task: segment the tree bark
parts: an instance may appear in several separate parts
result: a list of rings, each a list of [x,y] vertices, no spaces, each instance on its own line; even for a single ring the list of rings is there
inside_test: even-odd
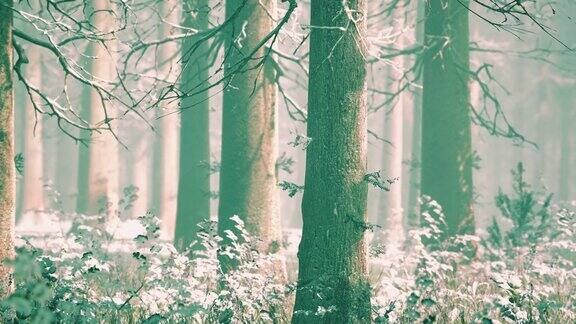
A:
[[[89,134],[81,131],[83,137],[90,136],[90,144],[80,148],[77,211],[81,213],[92,215],[109,213],[118,200],[118,181],[117,166],[118,153],[117,142],[110,133]],[[89,68],[91,75],[101,80],[109,81],[114,78],[112,54],[102,44],[93,42],[88,45]],[[113,117],[110,107],[105,107],[100,96],[95,89],[85,88],[82,101],[82,117],[92,125],[102,122],[107,118]],[[110,11],[110,0],[96,0],[92,2],[93,20],[94,27],[100,31],[105,31],[112,27],[113,21]],[[104,114],[107,108],[108,115]]]
[[[14,154],[14,142],[13,79],[12,75],[13,59],[12,34],[13,18],[11,0],[6,0],[0,7],[0,257],[1,261],[14,257],[14,233],[15,181]],[[11,268],[3,262],[0,265],[0,296],[5,296],[10,293],[13,284]]]
[[[367,262],[365,238],[366,223],[367,185],[365,181],[367,141],[365,40],[367,7],[366,0],[352,1],[313,0],[311,4],[310,73],[309,83],[307,136],[312,139],[307,149],[305,187],[302,206],[303,230],[298,254],[299,262],[299,274],[293,323],[345,323],[370,321],[370,288],[367,278]],[[317,313],[319,309],[327,310],[326,314]]]
[[[209,101],[209,92],[205,91],[193,96],[186,96],[205,86],[209,75],[209,45],[206,41],[196,46],[199,38],[194,37],[184,40],[182,48],[182,89],[185,94],[181,101],[180,162],[177,214],[175,234],[175,244],[179,247],[187,247],[196,239],[200,222],[210,219],[210,180]],[[184,4],[183,19],[185,26],[202,31],[209,28],[209,4],[207,0],[185,0]]]
[[[448,0],[430,0],[426,8],[425,43],[429,48],[424,62],[423,97],[421,193],[430,196],[443,207],[448,227],[448,235],[474,232],[474,218],[472,208],[473,183],[472,178],[471,124],[469,106],[469,22],[467,7],[468,1]]]
[[[260,241],[258,248],[263,253],[274,252],[280,247],[280,227],[277,208],[277,181],[276,174],[277,144],[276,89],[274,72],[268,62],[257,68],[256,63],[267,54],[264,46],[256,53],[255,57],[246,63],[241,72],[232,76],[224,91],[222,121],[222,141],[218,222],[218,233],[224,237],[223,245],[229,242],[225,234],[226,229],[234,231],[235,223],[230,220],[230,216],[237,215],[245,222],[246,229]],[[275,0],[231,0],[226,2],[226,17],[238,14],[233,23],[227,30],[225,74],[229,75],[238,65],[274,27]],[[225,256],[221,261],[224,270],[233,265]],[[268,57],[263,60],[272,59]]]

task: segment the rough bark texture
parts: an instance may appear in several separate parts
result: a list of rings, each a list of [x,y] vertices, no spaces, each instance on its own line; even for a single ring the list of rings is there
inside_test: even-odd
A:
[[[157,133],[155,141],[153,165],[153,205],[156,209],[162,228],[161,234],[163,239],[173,240],[176,223],[176,204],[178,185],[179,114],[174,113],[179,108],[176,100],[165,100],[156,112],[156,125]],[[177,43],[170,43],[161,47],[157,63],[159,76],[163,80],[173,83],[179,71],[175,55],[179,50]],[[158,3],[163,17],[166,22],[159,30],[160,37],[166,37],[174,33],[177,28],[168,26],[177,26],[180,20],[180,12],[177,0],[166,0]]]
[[[194,96],[184,97],[181,101],[182,111],[181,115],[180,148],[180,168],[178,194],[177,216],[175,234],[175,244],[180,247],[187,247],[196,237],[199,228],[198,224],[210,218],[210,164],[209,129],[209,93],[205,91]],[[182,90],[187,94],[193,93],[204,86],[209,74],[209,45],[206,41],[196,47],[199,38],[191,38],[184,41],[182,48],[183,63],[182,68]],[[185,0],[184,5],[183,17],[184,25],[199,30],[206,30],[209,26],[208,0]]]
[[[91,136],[88,146],[80,148],[78,184],[78,190],[77,211],[86,214],[95,214],[102,213],[111,208],[117,202],[118,194],[118,184],[117,163],[118,155],[117,142],[110,133],[81,134],[85,136]],[[110,80],[114,78],[113,64],[110,52],[100,43],[90,43],[88,50],[88,57],[90,57],[89,68],[92,75],[102,80]],[[93,125],[103,121],[108,117],[114,117],[110,107],[106,107],[108,116],[105,113],[105,108],[99,95],[94,89],[85,88],[83,93],[82,108],[82,117]],[[91,4],[93,23],[98,30],[105,31],[111,27],[113,22],[109,0],[94,0]]]
[[[254,68],[258,61],[266,54],[265,49],[261,48],[252,60],[243,67],[242,72],[233,76],[224,91],[222,121],[222,141],[218,230],[222,236],[226,230],[234,230],[234,223],[229,218],[237,214],[245,223],[247,230],[260,240],[259,250],[263,252],[273,252],[278,248],[280,235],[277,208],[277,192],[276,167],[277,151],[276,112],[276,87],[274,83],[274,75],[267,63],[260,67]],[[226,16],[238,15],[234,22],[228,29],[227,33],[225,74],[231,73],[237,65],[275,26],[275,21],[270,15],[275,13],[275,0],[231,0],[226,2]],[[227,267],[225,259],[222,266]]]
[[[303,231],[298,253],[299,263],[299,275],[293,323],[345,323],[370,321],[370,289],[367,277],[367,260],[365,238],[367,185],[365,181],[367,140],[366,135],[366,68],[365,63],[366,1],[353,1],[313,0],[311,4],[311,25],[316,27],[312,29],[310,40],[310,75],[309,82],[307,135],[312,139],[307,149],[305,187],[302,206],[303,220]],[[317,314],[320,306],[329,311],[323,315]]]
[[[22,212],[44,210],[43,176],[43,162],[42,121],[42,115],[37,115],[30,99],[26,96],[24,125],[24,177],[22,201]],[[25,65],[25,72],[29,82],[36,86],[40,87],[42,81],[40,56],[39,51],[32,49],[26,52],[30,62]]]
[[[13,143],[14,139],[13,132],[14,115],[13,108],[13,82],[12,73],[13,59],[12,36],[12,26],[13,20],[11,7],[13,2],[9,0],[0,5],[0,261],[14,257],[14,240],[15,170],[13,161],[14,155],[14,150]],[[10,291],[12,286],[11,271],[4,263],[0,263],[0,296],[6,296]]]
[[[422,155],[421,184],[422,194],[430,196],[442,206],[446,216],[449,235],[460,233],[474,233],[474,219],[472,209],[472,169],[471,126],[469,106],[469,78],[467,72],[469,68],[469,27],[467,7],[457,0],[430,0],[426,8],[425,42],[429,49],[425,59],[423,86]]]

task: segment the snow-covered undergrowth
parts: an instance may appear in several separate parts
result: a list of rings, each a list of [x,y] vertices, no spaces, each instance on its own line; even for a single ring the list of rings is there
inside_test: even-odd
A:
[[[486,237],[464,235],[442,240],[443,215],[440,206],[428,198],[422,215],[429,225],[420,230],[412,231],[407,252],[385,253],[374,257],[378,263],[378,278],[374,285],[373,300],[376,322],[387,323],[555,323],[574,323],[576,319],[576,215],[570,211],[547,206],[546,215],[539,213],[540,218],[534,223],[534,227],[520,235],[526,240],[525,244],[513,245],[512,236],[517,235],[518,227],[499,237],[494,234],[498,225],[494,224]],[[529,237],[538,231],[539,235],[535,241],[529,242]]]
[[[238,269],[224,274],[220,271],[217,253],[219,237],[215,235],[212,223],[206,223],[196,248],[191,252],[178,252],[173,245],[159,239],[159,221],[152,213],[138,218],[143,231],[132,238],[131,242],[116,239],[107,229],[79,224],[75,230],[63,236],[51,235],[48,241],[36,236],[29,239],[20,237],[16,259],[13,263],[15,270],[16,291],[2,303],[2,316],[5,321],[23,319],[43,323],[53,321],[66,323],[87,322],[140,322],[157,323],[162,321],[179,322],[269,322],[286,317],[285,306],[290,287],[270,273],[259,270],[274,267],[278,262],[277,257],[257,253],[239,218],[234,218],[242,237],[230,247],[226,254],[238,259]],[[36,248],[35,243],[45,245],[44,249]]]
[[[218,259],[218,244],[220,239],[215,233],[215,223],[205,223],[194,252],[178,252],[170,243],[160,240],[158,219],[150,214],[141,217],[119,236],[116,229],[96,224],[88,218],[82,218],[67,227],[67,231],[53,232],[48,239],[21,236],[15,262],[15,292],[1,303],[2,322],[20,321],[42,323],[54,321],[64,323],[87,322],[125,323],[136,322],[282,323],[289,321],[295,289],[296,265],[291,257],[287,267],[289,281],[269,270],[279,266],[279,257],[259,254],[254,247],[255,240],[245,231],[241,220],[235,217],[240,238],[229,232],[233,245],[224,253],[238,260],[238,269],[225,274],[220,271]],[[503,214],[480,236],[468,235],[446,238],[444,216],[440,206],[429,198],[423,196],[422,213],[425,226],[411,232],[403,249],[381,249],[374,244],[370,255],[373,314],[374,323],[573,323],[576,319],[576,215],[572,211],[553,206],[550,197],[539,195],[529,190],[519,177],[514,195],[500,194],[495,201]],[[293,231],[286,239],[284,252],[293,253],[298,239]],[[319,308],[319,314],[334,310]]]

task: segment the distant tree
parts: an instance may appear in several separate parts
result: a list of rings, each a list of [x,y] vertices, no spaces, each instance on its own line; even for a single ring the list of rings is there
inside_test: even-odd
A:
[[[560,151],[558,199],[562,202],[567,202],[574,199],[575,190],[571,190],[571,182],[574,172],[570,163],[574,158],[574,146],[575,144],[572,125],[575,119],[573,102],[576,98],[576,95],[573,90],[576,83],[574,76],[574,67],[576,64],[576,55],[574,55],[574,48],[576,48],[576,36],[574,32],[576,24],[573,18],[573,14],[576,10],[576,3],[572,1],[560,1],[555,8],[559,13],[552,16],[553,27],[555,26],[561,38],[571,50],[566,51],[565,53],[555,60],[561,69],[560,78],[555,82],[554,86],[557,90],[553,94],[553,101],[557,102],[560,112],[557,116],[561,119],[560,124],[561,139],[560,140]],[[554,44],[558,47],[562,48],[558,44]]]
[[[421,173],[421,194],[430,196],[440,204],[445,212],[449,235],[474,232],[474,220],[472,208],[473,187],[472,178],[472,163],[470,103],[469,86],[469,20],[468,1],[450,0],[432,0],[427,3],[425,21],[425,45],[428,49],[424,60],[423,91]]]
[[[132,186],[132,189],[136,190],[137,199],[133,203],[133,205],[130,211],[133,217],[138,217],[144,215],[151,209],[150,202],[150,197],[152,190],[152,144],[153,142],[152,138],[153,134],[146,125],[145,127],[138,127],[140,132],[129,147],[130,149],[126,154],[127,166],[131,175],[130,181],[128,187]]]
[[[562,202],[566,202],[573,197],[570,197],[570,180],[569,182],[571,172],[570,161],[572,157],[573,144],[571,133],[571,126],[573,118],[572,108],[566,99],[570,97],[569,90],[562,89],[562,90],[556,92],[560,103],[560,113],[557,115],[560,119],[560,150],[559,173],[558,200]]]
[[[116,204],[118,197],[118,148],[116,139],[107,132],[100,133],[84,130],[81,136],[90,139],[79,151],[78,187],[77,212],[92,215],[104,212],[110,208],[110,204]],[[111,83],[116,77],[114,69],[114,51],[112,42],[101,41],[88,43],[86,65],[91,74],[104,84]],[[106,106],[101,93],[93,87],[86,85],[83,89],[81,108],[81,118],[93,124],[112,118],[115,115],[111,108]],[[98,32],[106,34],[113,30],[115,21],[110,0],[95,0],[87,4],[91,19],[91,23]]]
[[[409,148],[404,137],[404,122],[403,118],[408,106],[408,94],[400,92],[392,104],[390,108],[385,109],[386,123],[386,130],[388,131],[390,144],[388,148],[389,158],[386,165],[382,169],[387,171],[389,177],[394,180],[394,184],[390,188],[389,192],[383,190],[383,196],[387,201],[387,207],[386,218],[383,223],[388,235],[387,243],[392,246],[397,247],[401,247],[405,239],[405,231],[404,220],[405,213],[403,209],[403,190],[407,183],[403,177],[403,163],[404,151]],[[394,28],[399,34],[395,41],[395,46],[402,48],[406,47],[406,37],[403,32],[406,28],[405,18],[408,14],[408,9],[405,3],[398,3],[393,10],[392,18]],[[406,58],[401,55],[394,57],[391,61],[392,65],[389,67],[390,75],[389,87],[396,93],[402,85],[401,79],[405,65]]]
[[[274,0],[252,0],[244,1],[228,0],[226,4],[226,17],[233,20],[226,28],[224,73],[231,76],[226,82],[223,99],[222,126],[222,138],[218,222],[218,231],[224,238],[224,245],[228,240],[225,231],[230,230],[235,231],[234,222],[230,220],[230,216],[237,215],[245,222],[247,230],[260,240],[258,249],[263,252],[274,252],[279,246],[280,237],[277,204],[277,190],[276,163],[278,146],[277,137],[276,94],[275,75],[269,51],[261,45],[273,31],[276,24],[276,8]],[[231,264],[225,256],[221,261],[225,269]],[[256,50],[255,55],[250,54]]]
[[[45,206],[44,203],[43,162],[44,158],[43,151],[43,147],[42,116],[37,114],[30,99],[25,97],[26,103],[24,107],[23,129],[24,133],[23,150],[24,164],[22,204],[21,210],[22,212],[43,210]],[[42,82],[41,65],[41,56],[39,51],[30,51],[28,55],[29,62],[24,70],[31,83],[40,86]]]
[[[366,222],[367,184],[364,180],[366,173],[367,127],[366,94],[366,55],[367,1],[348,1],[312,0],[311,5],[310,63],[309,70],[307,135],[311,140],[307,147],[305,185],[302,204],[303,230],[298,254],[299,262],[298,283],[293,318],[293,323],[340,323],[369,322],[371,317],[370,290],[367,275],[367,258],[364,234],[368,227]]]
[[[151,108],[155,111],[155,121],[156,133],[154,139],[152,174],[152,205],[162,223],[162,234],[165,239],[173,239],[176,219],[176,205],[178,185],[178,159],[179,125],[178,102],[175,98],[168,99],[161,101]],[[176,63],[178,56],[174,55],[179,52],[179,44],[175,42],[169,42],[163,46],[159,47],[155,67],[158,78],[163,86],[171,86],[176,84],[180,69]],[[165,0],[157,3],[159,14],[162,22],[158,26],[158,39],[167,39],[178,31],[178,24],[180,20],[180,0]]]
[[[180,247],[187,247],[196,237],[200,222],[210,218],[210,164],[209,119],[210,104],[208,91],[204,91],[195,96],[183,96],[181,104],[180,156],[179,169],[178,202],[175,235],[175,244]],[[210,57],[210,48],[207,42],[198,43],[199,39],[191,37],[184,40],[182,46],[182,75],[181,86],[184,93],[190,93],[203,85],[209,77]],[[207,0],[183,0],[183,8],[182,17],[184,26],[202,31],[209,29],[209,4]]]
[[[409,170],[410,168],[409,179],[408,198],[406,214],[408,226],[410,228],[418,227],[419,223],[418,216],[420,212],[418,200],[420,189],[420,176],[421,144],[422,114],[422,88],[414,89],[412,133],[411,156]],[[424,35],[424,25],[423,20],[426,4],[425,2],[419,1],[416,5],[416,18],[418,22],[415,29],[415,38],[417,46],[422,46]],[[422,76],[418,75],[417,79]]]

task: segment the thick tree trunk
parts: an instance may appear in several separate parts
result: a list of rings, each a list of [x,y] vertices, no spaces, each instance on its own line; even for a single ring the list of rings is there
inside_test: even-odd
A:
[[[12,287],[12,280],[11,269],[3,261],[8,258],[13,258],[14,254],[14,225],[15,189],[14,148],[14,132],[13,125],[14,121],[13,102],[13,80],[12,75],[13,59],[12,36],[13,17],[12,16],[12,0],[6,0],[0,7],[0,261],[0,296],[6,296],[10,291]]]
[[[442,206],[446,216],[449,235],[474,232],[474,219],[472,209],[472,196],[473,190],[472,173],[471,126],[469,107],[469,29],[467,1],[463,4],[456,0],[430,0],[426,8],[425,42],[430,49],[425,58],[423,86],[422,154],[421,185],[422,194],[430,196]]]
[[[175,233],[175,244],[179,247],[187,247],[196,238],[199,227],[199,223],[210,218],[210,164],[209,127],[209,95],[207,90],[193,96],[185,96],[194,93],[206,85],[209,74],[209,44],[204,41],[201,45],[195,46],[199,39],[193,36],[185,40],[182,47],[182,89],[185,94],[181,101],[180,166],[176,228]],[[209,27],[208,0],[186,0],[184,4],[183,17],[184,25],[201,31]],[[195,14],[193,10],[198,10]]]
[[[24,175],[22,203],[22,212],[38,211],[44,209],[43,172],[43,165],[42,120],[42,115],[37,115],[33,105],[29,97],[26,97],[24,125]],[[38,50],[30,49],[27,53],[29,61],[25,66],[25,71],[26,77],[31,84],[40,87],[42,81],[40,55]],[[36,220],[27,220],[33,222]]]
[[[370,289],[367,277],[367,262],[365,238],[366,223],[367,185],[365,181],[367,140],[365,42],[367,6],[366,1],[351,1],[313,0],[311,4],[311,22],[312,28],[310,40],[310,68],[307,135],[312,139],[307,149],[305,187],[302,206],[303,220],[303,231],[298,253],[299,263],[299,275],[293,323],[336,323],[369,322],[371,313],[370,302]],[[327,310],[324,315],[317,312],[322,309]]]
[[[225,230],[234,230],[235,223],[230,220],[230,216],[237,215],[245,222],[246,229],[260,241],[258,248],[261,252],[275,252],[279,246],[280,234],[280,226],[277,208],[277,192],[276,167],[277,152],[276,107],[276,88],[273,71],[268,63],[256,68],[256,63],[266,55],[266,48],[261,48],[254,57],[243,66],[242,72],[232,76],[224,91],[222,121],[222,148],[221,157],[219,215],[218,232],[224,237]],[[274,0],[231,0],[226,2],[226,17],[238,14],[227,33],[225,74],[229,75],[238,65],[273,28],[275,23],[273,15],[276,11]],[[222,264],[224,269],[232,265],[223,257]]]
[[[87,134],[83,132],[82,136],[91,136],[91,142],[86,146],[80,148],[77,212],[93,215],[110,211],[116,204],[118,197],[118,189],[117,158],[118,154],[117,143],[110,133],[101,133]],[[113,70],[114,64],[109,52],[101,43],[90,43],[88,50],[90,59],[89,66],[90,73],[98,79],[108,81],[115,77]],[[100,96],[95,89],[86,88],[83,93],[82,106],[82,117],[93,125],[103,121],[108,117],[114,117],[110,107],[104,107]],[[105,31],[112,27],[113,21],[110,10],[110,0],[94,0],[92,4],[94,27],[101,31]],[[108,109],[106,116],[104,108]]]
[[[161,234],[163,239],[173,240],[176,221],[178,178],[178,154],[179,132],[179,114],[177,114],[178,104],[177,100],[165,100],[156,111],[156,128],[157,132],[155,140],[153,166],[153,205],[161,222],[162,229]],[[160,48],[157,64],[159,78],[170,84],[174,82],[179,71],[174,53],[178,53],[179,49],[176,43],[168,43]],[[180,12],[177,0],[167,0],[159,3],[163,18],[165,22],[159,30],[160,37],[166,37],[175,32],[170,24],[178,25],[180,19]]]

